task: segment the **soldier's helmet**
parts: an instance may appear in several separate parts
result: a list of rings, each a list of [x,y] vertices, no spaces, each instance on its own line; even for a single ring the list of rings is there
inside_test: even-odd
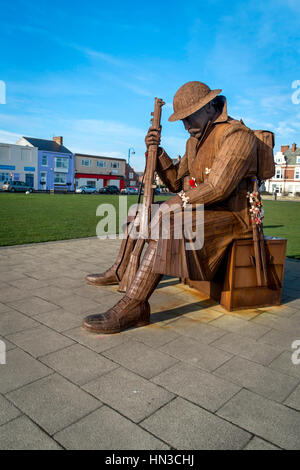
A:
[[[201,82],[197,81],[190,81],[183,85],[176,93],[173,100],[173,105],[174,113],[169,117],[169,121],[175,121],[183,119],[199,110],[209,102],[215,98],[222,90],[220,89],[212,90],[205,84]]]

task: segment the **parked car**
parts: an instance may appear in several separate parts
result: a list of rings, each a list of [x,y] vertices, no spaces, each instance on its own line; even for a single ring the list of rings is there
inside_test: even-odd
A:
[[[135,187],[130,186],[130,187],[125,188],[121,190],[121,194],[136,195],[138,194],[138,189],[139,188]]]
[[[155,188],[154,190],[154,194],[156,195],[160,195],[161,193],[159,188]],[[142,196],[144,193],[144,189],[142,189],[142,194],[141,192]]]
[[[84,185],[86,186],[81,186],[77,188],[75,192],[77,193],[81,193],[82,194],[88,193],[93,194],[91,193],[96,193],[96,188],[92,186],[90,186]]]
[[[120,192],[118,187],[114,185],[109,185],[99,189],[99,193],[102,194],[119,194],[119,192]]]
[[[3,191],[14,192],[33,192],[33,187],[29,185],[24,182],[20,181],[7,181],[3,183],[2,189]]]

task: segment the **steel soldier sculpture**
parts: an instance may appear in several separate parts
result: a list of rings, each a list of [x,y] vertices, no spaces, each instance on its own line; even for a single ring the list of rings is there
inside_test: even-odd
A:
[[[200,250],[185,250],[184,240],[175,240],[171,233],[170,238],[149,239],[147,249],[134,276],[126,287],[126,293],[120,301],[105,313],[90,315],[83,320],[83,327],[91,331],[101,333],[117,333],[129,327],[147,325],[150,321],[150,308],[148,300],[163,276],[167,275],[195,280],[212,280],[218,269],[228,247],[234,239],[252,238],[252,227],[250,221],[247,194],[253,191],[253,179],[258,173],[258,140],[253,131],[246,127],[244,123],[228,116],[226,98],[220,94],[220,89],[212,90],[202,82],[192,81],[182,86],[175,94],[173,102],[174,111],[168,121],[182,120],[184,126],[190,135],[187,141],[185,155],[176,166],[164,149],[159,147],[161,128],[151,125],[145,140],[148,151],[154,144],[158,149],[156,171],[170,191],[177,194],[162,204],[162,210],[170,210],[174,207],[197,204],[204,204],[204,244]],[[123,240],[119,254],[113,266],[102,274],[91,274],[86,277],[88,283],[101,286],[119,283],[126,274],[135,240]]]

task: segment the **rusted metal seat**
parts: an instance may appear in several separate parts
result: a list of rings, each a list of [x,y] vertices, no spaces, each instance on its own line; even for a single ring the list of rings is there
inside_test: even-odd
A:
[[[287,239],[269,237],[265,236],[265,246],[267,266],[267,285],[263,286],[259,285],[256,271],[253,239],[246,239],[234,240],[229,248],[228,253],[218,271],[215,277],[212,281],[194,281],[187,279],[185,283],[201,292],[203,292],[218,302],[228,311],[243,309],[276,305],[280,305],[286,253]]]

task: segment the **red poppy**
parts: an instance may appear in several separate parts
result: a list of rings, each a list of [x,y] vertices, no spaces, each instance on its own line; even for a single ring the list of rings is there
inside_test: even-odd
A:
[[[189,184],[193,189],[196,185],[195,178],[194,180],[193,178],[189,180]]]

